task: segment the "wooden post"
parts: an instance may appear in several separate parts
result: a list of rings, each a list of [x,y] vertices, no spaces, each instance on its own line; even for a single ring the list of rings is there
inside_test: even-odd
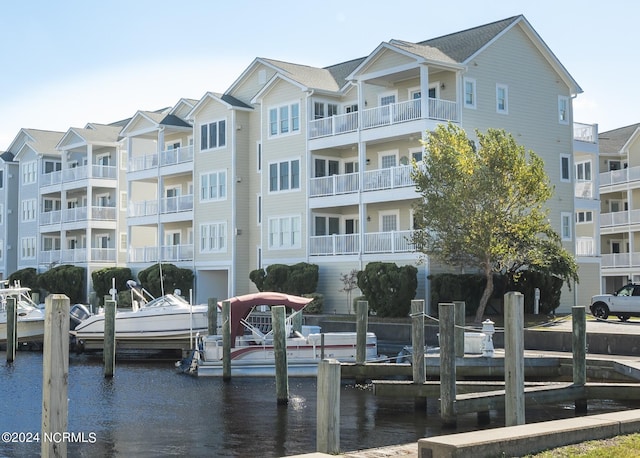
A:
[[[217,317],[218,311],[217,298],[208,298],[208,335],[217,335]]]
[[[440,387],[441,409],[441,420],[444,427],[455,427],[457,422],[455,411],[456,387],[456,363],[455,350],[454,327],[455,323],[453,303],[440,303],[439,306],[440,360]]]
[[[67,446],[66,441],[55,441],[46,439],[68,432],[68,377],[69,347],[69,317],[70,301],[68,296],[57,294],[47,296],[45,303],[45,325],[43,347],[43,367],[41,441],[41,456],[46,458],[51,457],[67,457]]]
[[[341,367],[339,361],[328,359],[320,361],[318,368],[317,387],[317,451],[321,453],[332,454],[338,454],[340,451],[340,397]]]
[[[228,382],[231,378],[231,306],[230,301],[223,301],[222,306],[222,319],[223,353],[223,380]]]
[[[411,300],[412,331],[412,360],[413,358],[412,368],[413,384],[424,384],[426,380],[426,374],[424,350],[425,339],[424,332],[424,300]],[[415,408],[422,407],[426,407],[427,397],[417,397],[413,399]]]
[[[17,303],[15,297],[6,297],[6,315],[7,319],[6,328],[6,362],[13,362],[16,357],[16,351],[18,343],[17,314]]]
[[[412,343],[413,363],[412,367],[413,371],[413,384],[423,384],[426,380],[426,376],[424,350],[425,339],[424,332],[424,300],[412,300],[411,303],[412,327]]]
[[[464,358],[465,350],[464,346],[465,336],[465,328],[466,322],[465,313],[466,313],[464,301],[454,301],[454,322],[455,320],[454,336],[456,353],[456,357]]]
[[[356,364],[364,364],[366,361],[366,346],[367,340],[368,318],[368,301],[357,301],[356,332]]]
[[[573,384],[576,386],[584,386],[586,383],[586,312],[584,306],[574,306],[572,309],[572,341],[573,363]],[[587,413],[587,399],[575,399],[575,413]]]
[[[104,305],[105,310],[104,329],[103,355],[104,365],[104,377],[113,377],[115,370],[115,355],[116,337],[115,326],[116,302],[111,299],[105,299],[110,296],[105,296]]]
[[[274,306],[271,308],[272,318],[273,340],[274,350],[277,403],[281,405],[288,403],[289,394],[286,339],[286,328],[285,324],[286,314],[286,306]]]
[[[519,292],[509,292],[504,295],[505,316],[505,426],[512,426],[525,424],[524,370],[524,296]]]

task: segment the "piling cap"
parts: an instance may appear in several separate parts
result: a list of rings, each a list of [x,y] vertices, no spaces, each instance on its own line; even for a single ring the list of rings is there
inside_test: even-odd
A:
[[[495,333],[494,323],[490,319],[486,319],[482,324],[482,332],[487,333]]]

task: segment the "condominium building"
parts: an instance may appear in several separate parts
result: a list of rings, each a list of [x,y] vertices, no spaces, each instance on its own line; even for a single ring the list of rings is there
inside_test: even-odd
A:
[[[597,127],[573,124],[572,101],[582,90],[523,16],[517,16],[415,44],[395,39],[381,43],[366,56],[322,68],[257,57],[224,93],[208,92],[198,100],[182,99],[175,106],[156,111],[139,111],[127,120],[110,126],[92,125],[59,134],[52,150],[31,152],[41,162],[32,171],[38,177],[33,196],[38,225],[20,224],[21,237],[33,237],[33,257],[17,264],[45,268],[55,262],[84,262],[89,272],[104,265],[128,265],[135,272],[160,261],[195,270],[194,300],[201,303],[210,297],[225,298],[255,290],[248,272],[271,264],[316,263],[320,268],[319,292],[325,295],[325,312],[350,313],[340,275],[363,268],[373,260],[418,267],[418,298],[429,299],[429,275],[450,269],[414,251],[409,239],[414,228],[413,205],[419,199],[411,179],[412,160],[420,162],[424,153],[420,140],[440,123],[452,122],[464,128],[472,139],[476,129],[500,128],[512,133],[517,142],[541,156],[556,193],[549,202],[549,217],[569,252],[577,254],[583,288],[563,291],[562,308],[584,302],[599,277],[598,224],[584,225],[579,217],[597,220],[598,194],[589,168],[589,180],[577,176],[582,163],[597,161]],[[9,149],[23,169],[27,153],[20,154],[23,133]],[[86,219],[70,211],[77,207],[85,208]]]
[[[600,214],[602,265],[602,291],[612,293],[629,282],[640,282],[640,123],[599,133],[600,154],[599,169],[599,181],[601,205]]]

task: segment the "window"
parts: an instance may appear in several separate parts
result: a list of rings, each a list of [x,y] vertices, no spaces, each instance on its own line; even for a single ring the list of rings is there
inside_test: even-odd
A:
[[[271,192],[300,189],[300,160],[292,160],[276,163],[269,163],[269,191]]]
[[[423,149],[424,148],[421,147],[417,148],[409,148],[409,153],[411,158],[416,162],[421,162],[423,158]]]
[[[21,239],[21,259],[35,259],[36,251],[36,241],[35,237],[26,237]]]
[[[379,222],[381,231],[384,232],[398,231],[398,219],[399,215],[398,211],[392,211],[388,212],[380,212],[380,218]]]
[[[591,170],[591,164],[590,160],[585,162],[581,162],[576,164],[576,181],[591,181],[592,177]]]
[[[588,223],[593,221],[593,215],[592,211],[580,211],[576,213],[576,223]]]
[[[34,221],[36,217],[36,199],[30,199],[22,201],[22,221]]]
[[[496,112],[504,114],[508,114],[508,86],[503,84],[496,84]]]
[[[46,173],[50,173],[61,170],[62,166],[61,162],[55,161],[44,161],[43,167],[44,169],[43,173],[48,174]]]
[[[258,172],[262,170],[262,146],[260,142],[257,142],[257,146],[256,150],[257,156],[257,170]]]
[[[43,251],[47,251],[60,250],[61,245],[60,241],[60,237],[43,236]]]
[[[299,248],[301,244],[300,216],[288,216],[284,217],[275,217],[269,219],[269,226],[268,241],[270,249],[284,249]]]
[[[339,175],[339,161],[335,160],[320,158],[314,158],[314,177],[322,177],[335,175]]]
[[[218,121],[201,125],[201,142],[200,149],[203,150],[219,148],[226,146],[226,120],[220,120]]]
[[[293,103],[293,104],[272,108],[269,111],[269,131],[271,136],[296,132],[300,131],[300,112],[299,103]]]
[[[4,224],[4,204],[2,203],[0,203],[0,225],[3,224]]]
[[[379,168],[387,168],[396,167],[398,160],[397,155],[398,157],[398,151],[387,151],[379,153]]]
[[[570,175],[570,160],[571,160],[570,156],[565,154],[561,154],[560,157],[561,166],[560,169],[560,180],[564,182],[569,182],[571,178]]]
[[[331,216],[315,216],[315,235],[318,236],[330,235],[339,234],[340,222],[340,218]]]
[[[200,177],[201,184],[200,189],[200,201],[215,200],[221,200],[226,199],[226,170],[222,170],[203,174]]]
[[[385,106],[396,103],[396,95],[395,93],[393,94],[384,94],[379,96],[379,105],[381,106]]]
[[[227,226],[226,222],[213,222],[200,225],[200,252],[215,252],[226,251]]]
[[[314,104],[314,119],[321,119],[326,117],[330,117],[338,114],[338,105],[335,103],[324,102],[320,102],[316,101]]]
[[[572,238],[572,230],[571,226],[572,220],[572,216],[570,213],[566,213],[562,212],[561,215],[561,237],[563,241],[570,241]]]
[[[558,96],[558,117],[559,123],[564,124],[569,124],[569,98],[565,96]]]
[[[3,170],[0,170],[0,188],[1,190],[4,186],[4,175]]]
[[[471,78],[464,78],[464,107],[469,108],[476,109],[476,80]]]
[[[21,171],[22,169],[22,184],[30,184],[36,182],[36,162],[29,162],[22,164]]]
[[[259,226],[262,222],[262,196],[263,195],[259,194],[257,196],[257,223]]]
[[[608,163],[608,171],[621,170],[622,168],[626,169],[628,167],[628,163],[624,162],[624,163],[618,160],[609,160]]]
[[[45,198],[43,202],[43,212],[48,212],[57,211],[61,210],[61,200],[56,198]]]

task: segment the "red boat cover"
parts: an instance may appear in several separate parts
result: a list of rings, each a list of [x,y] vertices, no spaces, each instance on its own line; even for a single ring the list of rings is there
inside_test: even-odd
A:
[[[278,305],[283,305],[297,311],[301,310],[314,299],[274,292],[260,292],[258,293],[236,296],[229,299],[231,306],[231,346],[235,347],[236,337],[244,333],[241,321],[247,317],[255,306],[265,305],[270,307]],[[219,309],[223,304],[219,301]]]

